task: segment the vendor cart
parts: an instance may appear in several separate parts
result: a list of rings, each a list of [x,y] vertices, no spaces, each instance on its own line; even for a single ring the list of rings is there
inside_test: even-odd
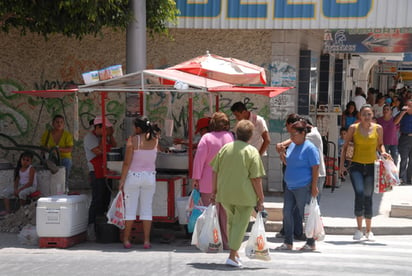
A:
[[[187,157],[187,176],[181,175],[168,176],[158,175],[156,192],[153,203],[154,207],[154,221],[171,222],[177,222],[177,210],[176,201],[178,197],[186,195],[185,185],[187,184],[187,177],[191,178],[193,159],[193,149],[192,145],[193,137],[193,100],[192,98],[195,93],[209,93],[211,110],[213,100],[212,93],[216,94],[215,101],[216,111],[219,111],[219,93],[230,92],[249,93],[272,97],[276,96],[292,88],[290,87],[277,87],[255,86],[243,86],[229,82],[216,79],[202,75],[197,75],[192,72],[188,73],[181,68],[170,68],[161,70],[144,70],[111,79],[80,86],[76,89],[70,90],[20,91],[13,91],[16,93],[29,94],[29,95],[49,97],[57,97],[70,93],[74,93],[76,98],[75,103],[79,102],[77,96],[82,93],[100,93],[101,117],[106,115],[105,103],[108,93],[136,93],[140,99],[140,115],[145,115],[145,94],[154,92],[158,93],[173,92],[188,94],[188,139],[189,143]],[[112,173],[117,170],[107,168],[107,166],[103,166],[104,174],[106,178],[113,179],[120,179],[119,173]],[[264,70],[256,70],[263,84],[267,83],[264,74]],[[77,113],[75,117],[74,137],[78,136],[78,121],[76,124]],[[107,157],[105,152],[103,155],[103,163],[107,165]],[[106,127],[103,123],[103,137],[106,137]],[[106,147],[106,140],[102,140],[104,150]],[[121,168],[121,162],[116,165]],[[158,213],[155,208],[159,208]]]

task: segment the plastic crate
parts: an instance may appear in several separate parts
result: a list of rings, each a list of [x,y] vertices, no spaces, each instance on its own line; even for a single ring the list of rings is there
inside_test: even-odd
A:
[[[67,248],[79,243],[86,241],[87,237],[87,232],[84,232],[77,235],[69,237],[40,237],[39,240],[39,247],[42,248]]]
[[[129,240],[132,243],[142,243],[144,242],[143,223],[140,221],[134,221],[133,224],[130,235]],[[124,231],[125,230],[121,230],[120,233],[120,241],[122,241],[123,243]]]

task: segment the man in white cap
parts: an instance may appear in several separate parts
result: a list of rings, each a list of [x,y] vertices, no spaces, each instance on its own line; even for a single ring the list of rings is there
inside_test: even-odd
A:
[[[99,215],[104,215],[110,202],[110,191],[106,184],[103,172],[103,148],[102,144],[103,126],[103,120],[101,116],[97,116],[91,123],[93,124],[93,130],[88,133],[84,138],[84,148],[89,170],[89,180],[92,190],[92,197],[89,209],[89,216],[88,221],[89,225],[88,230],[88,236],[89,240],[95,240],[95,227],[96,217]],[[104,118],[104,122],[106,127],[107,145],[106,143],[107,149],[112,146],[116,146],[116,142],[113,136],[113,126],[107,118]]]

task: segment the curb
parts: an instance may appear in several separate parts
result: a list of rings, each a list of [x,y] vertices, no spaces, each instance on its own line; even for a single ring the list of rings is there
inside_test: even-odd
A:
[[[373,233],[376,235],[411,235],[412,231],[412,226],[373,226]],[[353,226],[324,226],[325,233],[331,235],[353,235],[357,227]],[[282,221],[266,221],[265,228],[266,232],[279,232],[282,227]],[[249,224],[253,225],[253,221]],[[353,224],[355,225],[355,219]]]

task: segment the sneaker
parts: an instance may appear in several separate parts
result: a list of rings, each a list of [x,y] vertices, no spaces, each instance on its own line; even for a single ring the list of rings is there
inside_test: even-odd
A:
[[[372,231],[368,232],[366,232],[365,236],[367,240],[372,241],[374,241],[375,240],[374,235]]]
[[[233,267],[242,268],[242,264],[239,262],[234,261],[229,258],[228,258],[225,263],[227,265]]]
[[[353,236],[353,240],[361,240],[363,236],[363,235],[362,231],[358,230],[356,230]]]
[[[88,225],[87,234],[87,240],[90,241],[96,241],[95,224],[94,225],[93,223]]]

